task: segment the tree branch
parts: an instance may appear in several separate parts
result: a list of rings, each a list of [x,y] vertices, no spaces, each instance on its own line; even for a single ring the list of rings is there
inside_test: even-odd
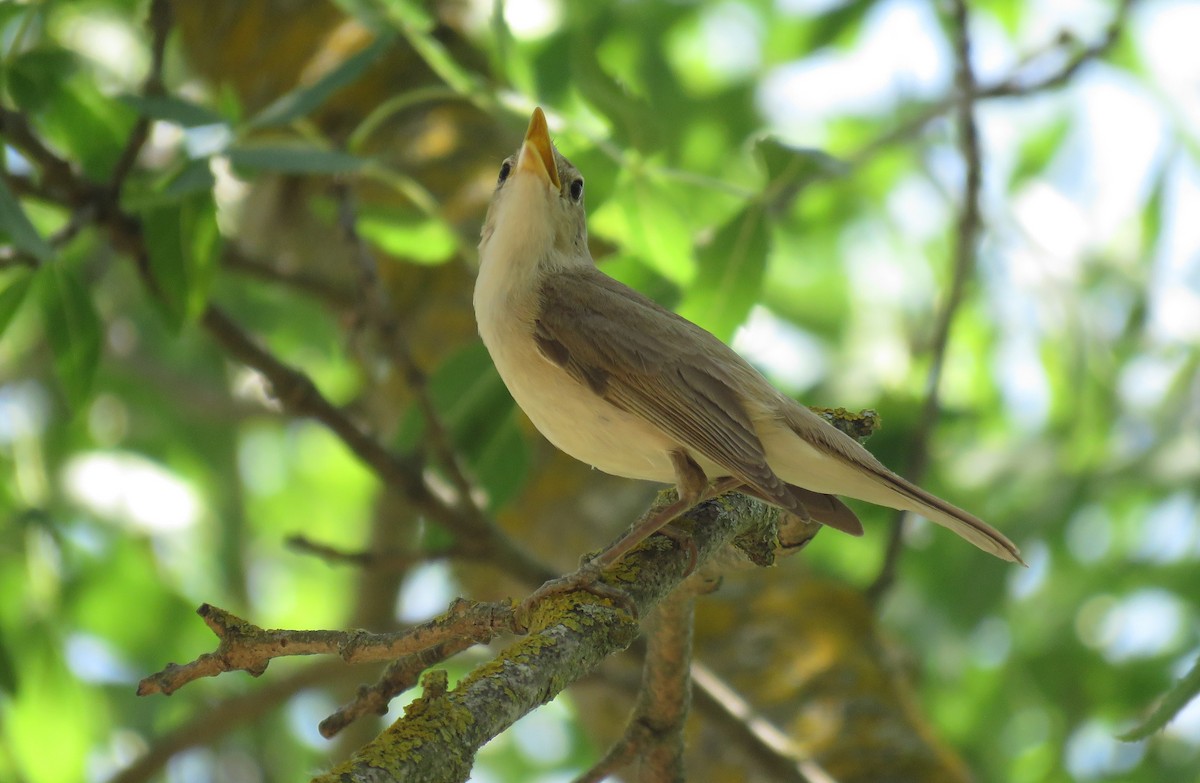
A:
[[[422,475],[423,465],[416,457],[394,454],[360,429],[339,409],[322,396],[308,376],[283,362],[251,340],[222,310],[211,304],[202,315],[202,323],[231,357],[261,373],[268,380],[286,411],[291,415],[312,417],[325,425],[382,480],[401,491],[413,505],[458,537],[462,551],[470,556],[486,557],[527,583],[540,583],[554,575],[514,542],[496,526],[483,518],[464,515],[438,498],[426,485]]]
[[[151,31],[151,62],[148,75],[142,87],[142,94],[148,96],[159,96],[164,93],[163,74],[166,44],[173,22],[171,6],[168,0],[153,0],[150,6],[148,24]],[[132,169],[149,135],[151,120],[143,115],[136,122],[114,167],[107,184],[107,191],[117,195]]]
[[[1023,69],[1019,68],[1001,81],[982,87],[972,81],[971,90],[965,94],[961,92],[928,105],[918,111],[916,115],[867,144],[848,160],[849,167],[861,167],[889,146],[917,134],[929,123],[959,105],[966,97],[972,102],[989,99],[1027,96],[1066,85],[1086,64],[1105,57],[1117,43],[1134,0],[1121,0],[1102,38],[1093,44],[1080,48],[1057,70],[1040,78],[1028,80],[1024,77]],[[1057,39],[1059,44],[1074,44],[1074,38],[1064,34]]]
[[[169,695],[188,683],[200,678],[216,676],[224,672],[240,670],[257,677],[265,672],[270,661],[276,657],[323,654],[336,654],[346,663],[393,661],[402,656],[420,653],[450,641],[467,640],[471,644],[488,642],[501,632],[514,632],[512,605],[476,603],[458,600],[442,615],[418,626],[400,632],[375,634],[360,630],[346,631],[263,629],[215,606],[203,604],[196,611],[220,640],[216,651],[202,655],[188,664],[170,664],[161,671],[145,678],[139,684],[137,692],[140,696],[158,693]]]
[[[476,502],[473,485],[467,477],[441,416],[428,391],[426,374],[417,364],[407,345],[388,292],[380,280],[377,263],[371,249],[358,231],[357,216],[350,187],[342,182],[336,189],[340,227],[346,240],[351,244],[358,273],[360,293],[368,322],[375,328],[392,362],[402,374],[419,407],[433,452],[458,496],[458,506],[462,513],[473,518],[477,526],[486,524],[483,511]]]
[[[461,554],[457,547],[452,546],[443,550],[418,552],[402,551],[347,551],[312,539],[302,534],[294,534],[285,539],[285,545],[295,551],[314,556],[330,563],[342,563],[365,569],[405,571],[420,563],[435,562]]]
[[[316,779],[320,781],[376,781],[381,773],[402,780],[467,780],[476,750],[531,710],[548,701],[573,682],[594,669],[606,656],[630,645],[637,633],[637,625],[627,614],[575,593],[551,596],[532,612],[531,633],[476,670],[452,690],[428,692],[406,709],[406,715],[343,764]],[[725,544],[754,530],[754,538],[775,540],[779,511],[735,493],[698,506],[679,520],[679,526],[688,528],[696,544],[698,563],[703,563]],[[657,535],[628,555],[604,577],[607,583],[624,591],[640,616],[644,616],[681,582],[689,568],[688,553],[672,544],[663,548]]]
[[[967,287],[975,273],[977,250],[981,225],[980,210],[980,194],[982,183],[982,165],[974,107],[976,84],[972,66],[968,11],[965,0],[953,0],[958,137],[965,171],[961,209],[959,213],[955,238],[953,268],[949,290],[938,314],[929,351],[931,359],[926,381],[925,397],[908,454],[908,463],[903,473],[912,482],[920,484],[928,468],[930,441],[940,415],[940,384],[954,320],[965,298]],[[884,562],[877,577],[868,589],[868,597],[877,602],[893,584],[902,548],[903,531],[906,512],[898,511],[893,514]]]
[[[804,756],[790,739],[767,719],[759,715],[738,693],[702,664],[693,663],[691,671],[697,707],[704,710],[705,715],[721,726],[728,734],[772,780],[778,783],[836,783],[835,779],[815,761]]]
[[[162,735],[155,737],[146,752],[111,777],[107,783],[141,783],[155,778],[173,757],[187,749],[212,743],[239,726],[268,714],[301,690],[327,684],[338,679],[347,670],[336,661],[328,661],[303,668],[282,678],[266,683],[262,686],[208,705],[187,721]]]

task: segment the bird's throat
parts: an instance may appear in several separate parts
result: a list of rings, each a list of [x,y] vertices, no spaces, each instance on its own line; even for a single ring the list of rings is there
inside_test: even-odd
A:
[[[513,178],[494,204],[490,217],[491,231],[481,244],[481,258],[480,284],[499,284],[500,280],[489,280],[496,276],[503,278],[509,287],[534,287],[537,270],[554,251],[556,241],[551,199],[554,195],[542,181],[533,176],[518,176]]]
[[[491,230],[485,236],[480,246],[480,269],[474,293],[474,303],[481,330],[510,321],[531,318],[536,301],[541,268],[548,262],[555,249],[555,232],[550,216],[552,194],[543,182],[532,176],[517,176],[511,180],[493,204],[489,220]]]

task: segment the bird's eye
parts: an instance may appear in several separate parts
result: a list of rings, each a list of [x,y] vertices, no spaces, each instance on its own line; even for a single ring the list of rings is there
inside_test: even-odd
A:
[[[502,165],[498,177],[498,184],[503,184],[506,180],[511,172],[512,166],[509,161],[505,161]]]
[[[579,201],[582,196],[584,187],[584,180],[581,178],[576,178],[570,185],[570,190],[569,190],[572,200]]]

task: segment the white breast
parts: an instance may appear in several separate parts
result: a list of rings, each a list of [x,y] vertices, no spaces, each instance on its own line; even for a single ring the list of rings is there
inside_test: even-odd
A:
[[[663,434],[643,420],[611,405],[540,354],[533,339],[532,320],[504,307],[490,295],[481,280],[476,289],[475,306],[480,332],[500,375],[516,402],[542,434],[558,448],[573,457],[607,473],[626,477],[673,483],[674,475],[668,453],[674,446]]]
[[[538,245],[538,237],[506,231],[503,236],[494,236],[481,245],[481,267],[474,294],[474,305],[479,331],[499,373],[516,402],[546,438],[568,455],[610,474],[673,484],[675,478],[668,453],[675,445],[658,430],[641,419],[612,406],[540,354],[533,339],[533,325],[537,304],[536,264],[528,262],[530,250]]]

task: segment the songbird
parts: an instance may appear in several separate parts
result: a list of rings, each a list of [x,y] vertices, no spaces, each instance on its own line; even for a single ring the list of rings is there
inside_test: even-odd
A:
[[[588,248],[582,175],[552,144],[544,113],[535,108],[521,148],[502,163],[480,238],[480,270],[472,298],[480,334],[514,400],[549,441],[570,456],[612,475],[677,485],[679,500],[641,522],[592,563],[603,569],[702,499],[737,488],[793,513],[858,536],[863,532],[858,518],[836,495],[918,513],[1003,560],[1021,562],[1017,546],[992,526],[893,473],[859,443],[772,386],[757,370],[712,334],[598,270]]]

